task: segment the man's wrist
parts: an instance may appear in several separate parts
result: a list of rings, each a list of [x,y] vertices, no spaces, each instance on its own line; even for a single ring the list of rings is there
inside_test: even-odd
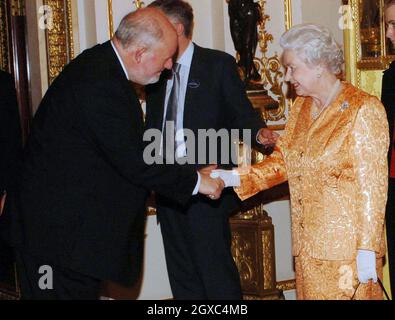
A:
[[[201,181],[201,176],[199,172],[197,172],[198,177],[196,185],[193,191],[192,195],[197,195],[199,192]]]

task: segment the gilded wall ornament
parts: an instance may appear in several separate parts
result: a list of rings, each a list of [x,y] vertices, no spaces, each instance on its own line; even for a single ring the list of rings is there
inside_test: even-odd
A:
[[[4,0],[0,0],[0,69],[5,71],[9,71],[10,66],[9,55],[9,37],[8,35],[9,33],[7,21],[8,18],[6,12],[7,8],[6,7],[6,1]]]
[[[71,61],[74,57],[74,45],[72,25],[72,17],[71,0],[44,0],[44,5],[51,9],[52,21],[52,25],[46,29],[46,36],[48,72],[49,84],[53,81],[63,69],[65,65]]]

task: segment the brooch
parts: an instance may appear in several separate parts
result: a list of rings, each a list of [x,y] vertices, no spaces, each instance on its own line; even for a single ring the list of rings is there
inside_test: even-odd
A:
[[[340,112],[344,112],[345,110],[349,108],[349,103],[350,102],[347,101],[343,102],[343,103],[340,108]]]

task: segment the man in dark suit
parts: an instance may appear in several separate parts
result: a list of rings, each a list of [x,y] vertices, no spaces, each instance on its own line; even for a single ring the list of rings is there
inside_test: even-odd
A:
[[[172,59],[177,47],[176,33],[173,27],[160,11],[151,8],[139,10],[128,15],[123,19],[113,40],[94,47],[84,52],[66,67],[49,88],[35,116],[31,132],[25,149],[23,168],[17,197],[12,215],[12,243],[16,248],[17,264],[23,299],[98,299],[101,280],[113,281],[125,286],[133,285],[140,273],[144,231],[145,205],[147,190],[153,190],[181,204],[188,202],[192,195],[201,192],[219,198],[223,183],[193,169],[179,166],[148,166],[143,159],[143,117],[141,107],[130,81],[144,85],[158,81],[162,70],[172,68]]]
[[[202,48],[192,43],[193,9],[187,2],[179,0],[157,0],[149,5],[162,10],[173,24],[178,33],[178,57],[173,69],[173,79],[162,75],[160,82],[147,88],[147,109],[146,124],[147,128],[165,129],[165,122],[174,121],[176,131],[191,130],[197,138],[201,129],[226,129],[250,129],[254,140],[265,124],[254,110],[246,95],[244,86],[240,80],[234,58],[224,52]],[[212,202],[202,195],[190,200],[187,206],[181,207],[162,196],[157,196],[157,212],[161,227],[164,244],[166,260],[171,288],[175,299],[242,299],[239,274],[231,253],[231,236],[228,216],[239,206],[237,198],[232,190],[225,190],[220,200]],[[175,138],[176,159],[188,158],[187,153],[195,154],[196,169],[209,164],[206,156],[202,162],[198,163],[200,149],[198,145],[194,147],[185,142],[183,135]],[[228,151],[217,149],[218,166],[235,166],[225,159],[229,156]],[[168,141],[164,133],[163,155],[168,156],[166,148]],[[264,128],[261,135],[272,137],[270,130]],[[173,87],[179,87],[175,103]],[[158,104],[164,107],[157,109]],[[227,149],[231,142],[227,141]],[[177,109],[174,113],[174,103]]]
[[[7,195],[10,197],[15,189],[17,178],[17,166],[20,156],[20,152],[22,147],[22,143],[19,112],[14,81],[13,77],[9,74],[0,70],[0,214],[1,216]],[[11,285],[10,280],[13,280],[14,260],[12,249],[0,236],[0,283]]]
[[[386,225],[388,249],[391,290],[393,295],[395,292],[395,138],[394,133],[395,111],[395,62],[392,62],[388,70],[385,71],[383,76],[382,95],[382,102],[386,109],[389,125],[391,142],[389,150],[389,176],[388,195],[386,215]],[[395,48],[395,0],[393,0],[388,2],[385,8],[385,16],[387,27],[387,37]]]
[[[6,191],[14,188],[16,180],[16,162],[22,145],[20,124],[18,107],[15,88],[14,81],[11,75],[5,72],[0,70],[0,189],[1,205],[0,212],[1,214],[4,204]]]

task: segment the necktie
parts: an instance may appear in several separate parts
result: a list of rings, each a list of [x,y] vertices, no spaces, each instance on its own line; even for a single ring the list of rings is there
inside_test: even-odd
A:
[[[173,85],[169,97],[166,114],[165,120],[164,131],[164,143],[165,157],[169,159],[169,155],[172,154],[174,158],[174,151],[178,147],[177,142],[175,138],[177,127],[177,118],[178,104],[180,88],[180,73],[181,65],[177,63],[174,63],[173,68],[173,75],[172,77],[173,81]],[[174,148],[169,147],[174,142]],[[168,129],[165,127],[171,128],[174,130],[166,130]],[[170,127],[168,122],[172,122],[171,123]]]

